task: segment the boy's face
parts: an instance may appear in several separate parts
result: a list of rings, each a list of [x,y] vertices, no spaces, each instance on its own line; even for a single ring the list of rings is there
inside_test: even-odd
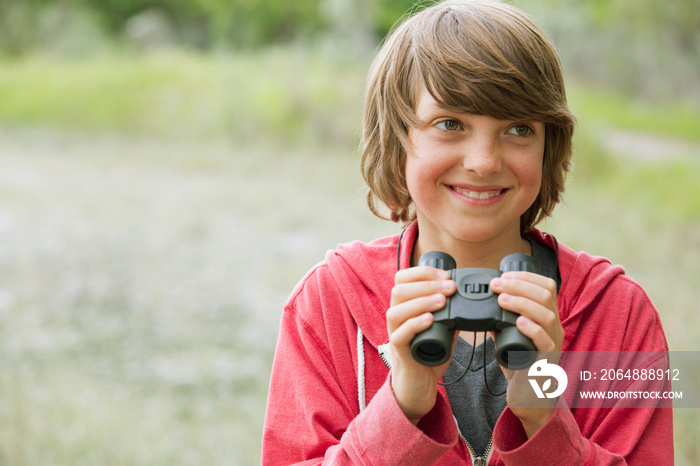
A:
[[[423,125],[409,128],[408,134],[409,146],[406,165],[406,178],[409,191],[415,204],[421,237],[430,239],[433,247],[441,245],[447,249],[454,239],[475,243],[501,238],[520,239],[520,217],[534,202],[540,190],[546,126],[540,121],[501,120],[488,116],[452,112],[441,107],[424,88],[419,97],[416,112]]]

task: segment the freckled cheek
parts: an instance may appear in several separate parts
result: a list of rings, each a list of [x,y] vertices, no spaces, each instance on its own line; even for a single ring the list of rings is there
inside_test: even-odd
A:
[[[542,181],[542,169],[539,167],[533,170],[528,173],[527,177],[529,184],[539,191]]]
[[[414,201],[418,204],[428,202],[437,197],[437,187],[439,176],[444,170],[442,167],[423,158],[409,155],[408,154],[406,166],[406,180],[408,189]]]
[[[423,190],[421,178],[421,171],[418,163],[410,154],[407,159],[406,168],[406,181],[409,192],[414,201],[421,198]]]
[[[542,169],[541,160],[539,161],[532,161],[531,163],[525,164],[517,169],[518,176],[521,188],[531,192],[531,196],[533,200],[537,197],[541,187],[543,174]]]

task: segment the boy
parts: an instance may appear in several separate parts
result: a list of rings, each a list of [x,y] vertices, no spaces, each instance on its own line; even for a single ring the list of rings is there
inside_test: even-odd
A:
[[[451,254],[458,267],[498,267],[501,258],[516,251],[532,255],[541,274],[516,272],[491,281],[501,307],[519,314],[516,327],[541,351],[668,351],[657,312],[641,288],[605,259],[573,251],[534,227],[551,212],[559,200],[570,163],[574,118],[567,106],[559,60],[548,38],[518,9],[500,2],[439,2],[408,19],[393,31],[376,58],[369,75],[364,118],[362,170],[369,187],[368,205],[380,217],[383,203],[391,220],[407,224],[403,234],[366,243],[341,245],[301,281],[285,306],[273,370],[263,440],[263,464],[523,464],[673,464],[671,409],[569,409],[562,398],[537,408],[516,407],[512,372],[503,372],[494,359],[492,339],[462,331],[455,340],[453,360],[438,366],[424,366],[411,357],[410,344],[415,336],[432,325],[434,313],[457,288],[444,271],[415,264],[429,250]],[[464,371],[467,376],[453,384],[439,385],[441,381],[455,381]],[[506,397],[489,394],[508,389]]]

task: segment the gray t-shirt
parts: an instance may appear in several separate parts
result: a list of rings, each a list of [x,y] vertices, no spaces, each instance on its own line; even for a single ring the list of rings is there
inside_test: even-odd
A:
[[[507,386],[507,382],[495,358],[495,349],[493,341],[490,337],[483,343],[474,348],[474,356],[467,374],[459,381],[446,387],[449,400],[461,434],[471,446],[478,456],[482,456],[492,436],[494,426],[506,404],[506,395],[495,397],[487,389],[484,379],[484,356],[486,356],[486,367],[485,374],[490,391],[497,394],[504,392]],[[556,280],[559,287],[560,281],[557,266],[557,258],[554,250],[538,242],[530,241],[532,248],[532,255],[539,273]],[[451,362],[443,377],[443,383],[449,383],[457,379],[463,374],[469,362],[473,345],[458,337]]]

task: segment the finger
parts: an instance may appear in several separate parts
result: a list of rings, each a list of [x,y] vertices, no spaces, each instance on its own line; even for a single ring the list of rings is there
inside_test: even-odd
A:
[[[491,280],[491,285],[494,289],[495,292],[497,288],[520,286],[524,289],[529,289],[534,290],[540,288],[548,291],[550,296],[556,297],[557,293],[557,283],[549,277],[531,272],[507,272],[502,275]]]
[[[526,317],[521,315],[516,320],[516,326],[522,334],[531,339],[538,351],[545,352],[552,352],[557,350],[557,344],[554,340],[549,332],[548,332],[541,326]]]
[[[402,325],[406,321],[419,315],[436,311],[444,307],[446,302],[446,297],[442,294],[434,294],[432,295],[419,297],[391,307],[387,310],[386,317],[388,330],[390,334]]]
[[[540,303],[525,297],[503,293],[498,296],[498,305],[502,308],[520,315],[524,317],[551,332],[555,331],[560,324],[558,314],[556,310],[556,305],[553,309]]]
[[[403,283],[394,286],[391,293],[391,305],[394,306],[413,299],[420,297],[441,293],[445,295],[450,295],[456,291],[456,283],[451,280],[432,280],[426,281]]]
[[[494,278],[490,284],[493,290],[499,293],[507,293],[520,295],[534,300],[541,303],[548,303],[552,301],[556,302],[557,290],[555,281],[548,277],[530,272],[507,272],[500,277]]]
[[[557,349],[563,340],[563,332],[559,318],[557,305],[556,284],[551,278],[527,272],[505,273],[500,279],[494,279],[491,286],[493,290],[499,293],[498,303],[502,308],[521,315],[516,322],[519,329],[523,334],[531,339],[539,351],[553,351]]]
[[[389,341],[399,351],[410,348],[410,343],[417,334],[429,328],[433,322],[433,314],[428,312],[419,315],[406,320],[395,330],[390,334]]]
[[[418,281],[441,280],[445,280],[450,278],[450,275],[448,271],[427,266],[418,266],[400,270],[395,274],[395,284],[409,283]]]

